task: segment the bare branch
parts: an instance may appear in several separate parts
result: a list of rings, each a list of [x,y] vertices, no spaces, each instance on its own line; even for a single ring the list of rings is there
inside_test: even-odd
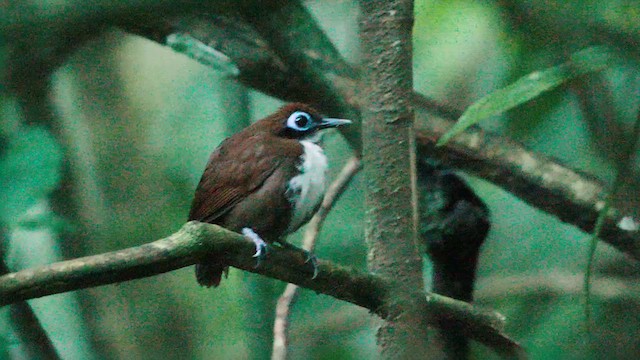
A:
[[[287,284],[286,288],[278,300],[276,306],[274,326],[274,336],[271,360],[283,360],[287,359],[289,340],[288,342],[289,319],[292,306],[296,302],[298,294],[298,286],[294,284]]]
[[[360,160],[354,156],[348,160],[337,177],[329,187],[324,197],[320,208],[307,225],[304,237],[303,248],[311,252],[314,250],[317,238],[323,223],[332,207],[336,201],[344,191],[351,180],[360,169]],[[291,309],[297,298],[298,290],[298,286],[294,284],[288,284],[283,293],[278,300],[275,313],[273,350],[272,351],[272,360],[283,360],[287,358],[288,346],[288,325]]]
[[[320,259],[318,276],[312,280],[312,269],[305,263],[306,257],[304,253],[273,246],[268,259],[257,269],[252,254],[256,251],[253,242],[237,234],[215,225],[189,221],[182,229],[166,238],[137,247],[71,260],[0,276],[0,306],[53,294],[152,276],[195,264],[212,252],[225,257],[226,263],[237,268],[296,284],[300,286],[368,309],[382,318],[389,317],[388,309],[383,302],[389,287],[388,281],[372,274],[367,274]],[[502,317],[496,313],[480,309],[463,302],[436,295],[416,291],[413,296],[431,323],[436,324],[440,318],[457,319],[464,327],[466,335],[487,345],[504,355],[517,355],[522,351],[518,344],[502,333]]]
[[[597,217],[604,204],[605,193],[603,184],[595,178],[563,166],[558,162],[539,154],[531,153],[518,143],[477,128],[470,129],[442,147],[435,147],[436,140],[449,128],[447,123],[430,122],[422,125],[422,131],[418,132],[417,142],[421,155],[438,159],[449,165],[463,169],[488,180],[523,199],[527,203],[556,216],[562,221],[572,224],[587,232],[592,232]],[[629,215],[612,208],[609,213],[600,238],[636,260],[640,260],[640,230],[621,226]]]

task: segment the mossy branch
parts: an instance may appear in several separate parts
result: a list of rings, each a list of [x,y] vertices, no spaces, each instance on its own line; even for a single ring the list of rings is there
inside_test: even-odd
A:
[[[152,276],[195,264],[200,261],[208,254],[214,253],[222,255],[228,264],[237,268],[295,284],[308,289],[366,308],[382,318],[389,316],[387,305],[383,302],[390,287],[386,279],[319,259],[319,275],[312,280],[312,270],[306,262],[306,255],[302,252],[274,247],[270,250],[268,259],[258,268],[252,255],[256,251],[253,242],[236,233],[215,225],[189,221],[176,233],[165,238],[140,246],[93,256],[85,257],[0,276],[0,306],[54,294]],[[464,325],[465,332],[468,336],[485,344],[502,354],[512,357],[522,353],[518,344],[502,333],[503,317],[493,312],[480,309],[460,301],[416,291],[415,298],[429,322],[435,325],[440,318],[455,319]]]

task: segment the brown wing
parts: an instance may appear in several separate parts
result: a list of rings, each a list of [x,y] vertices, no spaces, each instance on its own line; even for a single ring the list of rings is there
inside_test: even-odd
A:
[[[214,152],[211,156],[196,191],[189,217],[189,220],[195,220],[213,223],[231,209],[249,194],[262,185],[269,176],[277,169],[281,162],[278,149],[273,149],[268,140],[265,136],[244,134],[241,132],[224,141]]]

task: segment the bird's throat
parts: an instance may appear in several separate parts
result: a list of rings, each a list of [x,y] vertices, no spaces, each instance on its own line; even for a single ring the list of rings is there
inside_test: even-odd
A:
[[[305,140],[299,142],[303,147],[304,152],[301,157],[301,162],[297,169],[301,172],[292,178],[288,184],[287,195],[289,200],[293,206],[292,219],[286,232],[290,233],[295,231],[310,218],[317,209],[323,198],[326,188],[326,183],[327,159],[321,147],[313,142]]]

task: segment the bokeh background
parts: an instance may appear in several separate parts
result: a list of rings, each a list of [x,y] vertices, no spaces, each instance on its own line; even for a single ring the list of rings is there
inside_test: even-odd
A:
[[[0,96],[0,217],[5,261],[12,270],[139,245],[165,236],[179,229],[186,219],[192,195],[210,152],[226,137],[281,106],[280,101],[239,85],[231,77],[150,41],[112,29],[83,46],[55,71],[49,92],[52,114],[46,125],[27,123],[16,99],[3,90]],[[640,103],[638,62],[640,38],[640,3],[636,1],[525,1],[417,0],[414,39],[415,90],[462,110],[481,97],[528,73],[561,63],[573,52],[592,44],[610,44],[626,61],[611,69],[564,86],[481,125],[522,142],[532,150],[558,158],[565,164],[611,183],[621,141],[630,130]],[[595,329],[592,347],[585,332],[582,284],[590,236],[532,208],[488,182],[463,174],[491,209],[493,226],[481,256],[476,301],[507,315],[507,332],[520,341],[533,359],[574,358],[635,358],[640,355],[638,265],[603,243],[598,246],[593,292]],[[196,285],[192,267],[154,277],[34,300],[30,303],[63,359],[269,359],[275,303],[285,283],[235,270],[219,289],[205,289]],[[304,289],[294,308],[291,327],[291,354],[293,359],[359,359],[376,357],[375,332],[379,320],[362,309]],[[317,245],[318,257],[365,269],[363,182],[358,174],[329,217]],[[358,2],[334,0],[303,2],[347,60],[359,63]],[[21,338],[5,308],[0,310],[0,359],[20,357]],[[332,172],[336,173],[351,153],[336,131],[324,138]],[[638,161],[633,175],[622,188],[618,206],[638,215]],[[41,9],[54,8],[64,1],[33,1]],[[476,359],[494,356],[489,350],[476,346]],[[425,280],[429,280],[429,264],[425,263]],[[290,241],[298,243],[302,229]]]

